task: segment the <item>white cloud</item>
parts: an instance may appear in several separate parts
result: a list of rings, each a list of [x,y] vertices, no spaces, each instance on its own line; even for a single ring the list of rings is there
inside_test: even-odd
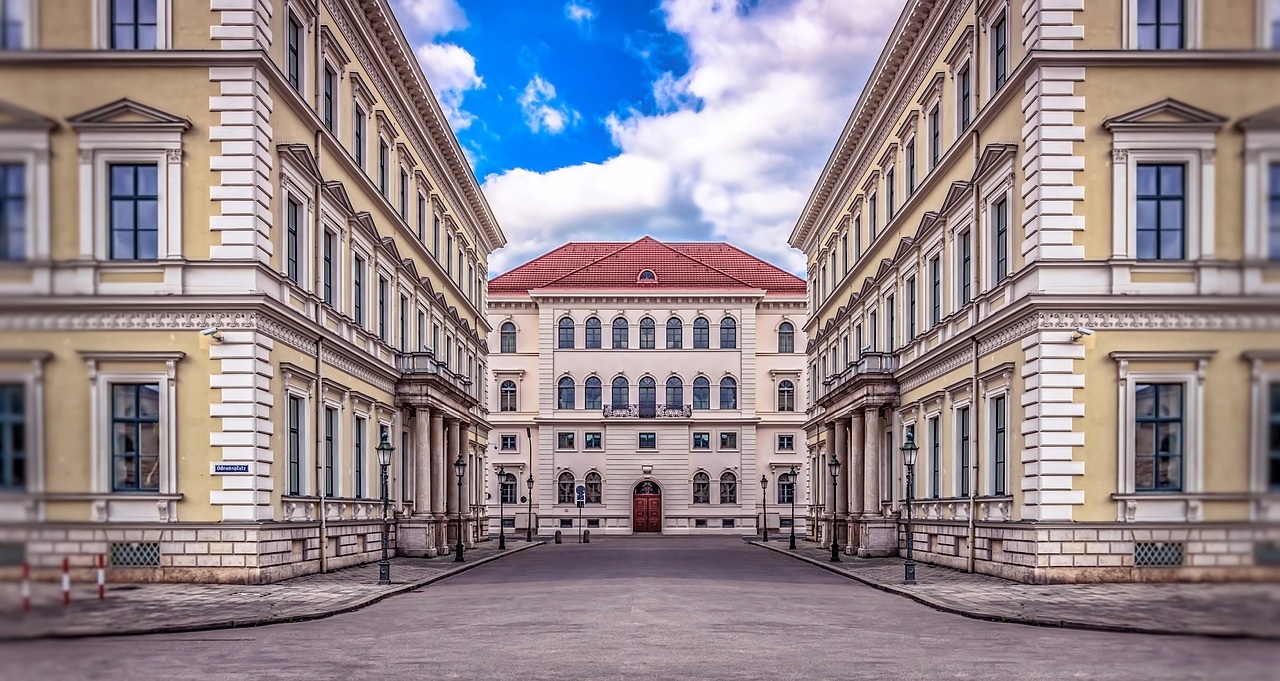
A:
[[[563,103],[556,104],[557,96],[555,88],[550,82],[535,74],[525,87],[518,99],[526,126],[533,132],[546,132],[554,135],[563,131],[566,127],[577,123],[580,119],[579,113]]]
[[[475,57],[458,45],[438,40],[442,36],[467,27],[468,23],[464,12],[455,0],[397,0],[398,16],[408,16],[414,23],[405,31],[412,41],[419,42],[415,49],[419,62],[451,125],[455,131],[467,128],[476,117],[461,108],[466,91],[484,88],[484,80],[477,74]]]
[[[565,17],[581,27],[589,25],[595,17],[594,9],[585,3],[574,0],[570,0],[565,6]]]
[[[665,0],[662,7],[668,29],[685,39],[690,67],[685,74],[662,74],[651,84],[659,113],[619,112],[604,123],[620,153],[602,164],[582,164],[545,173],[515,170],[487,177],[483,188],[511,244],[492,259],[498,273],[571,239],[633,239],[647,232],[663,238],[728,240],[792,270],[803,271],[803,256],[786,245],[786,239],[900,10],[903,0],[796,0],[786,3],[763,3],[742,11],[742,3],[708,3],[703,0]]]

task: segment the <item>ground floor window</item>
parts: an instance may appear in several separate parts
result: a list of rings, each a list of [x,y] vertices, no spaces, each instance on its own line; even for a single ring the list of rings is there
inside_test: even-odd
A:
[[[1180,383],[1138,383],[1135,387],[1135,440],[1134,444],[1135,464],[1135,491],[1181,491],[1183,487],[1183,413],[1184,385]]]
[[[720,476],[720,504],[737,504],[737,483],[736,476],[732,473],[727,471]]]
[[[564,472],[558,477],[557,494],[557,503],[564,504],[571,504],[575,502],[574,493],[574,478],[572,473],[568,472]]]
[[[111,386],[111,421],[112,489],[116,491],[160,491],[160,438],[159,383],[116,383]]]
[[[1280,383],[1272,383],[1269,387],[1269,399],[1267,443],[1268,449],[1268,488],[1273,491],[1280,490]]]
[[[26,485],[25,467],[26,463],[26,421],[25,386],[21,384],[0,384],[0,489],[24,489]]]
[[[517,480],[515,475],[511,473],[506,473],[500,481],[500,494],[502,503],[507,504],[515,504],[517,501]]]
[[[693,504],[710,504],[710,479],[708,474],[704,472],[695,473],[693,480]]]

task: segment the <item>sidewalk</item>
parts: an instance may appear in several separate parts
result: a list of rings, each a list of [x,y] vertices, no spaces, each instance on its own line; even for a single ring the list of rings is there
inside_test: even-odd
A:
[[[71,606],[62,607],[60,584],[45,582],[32,583],[32,612],[21,613],[19,584],[7,582],[0,585],[0,642],[47,637],[70,637],[178,632],[255,626],[320,618],[364,607],[387,597],[415,589],[498,558],[546,543],[539,541],[532,544],[513,542],[507,551],[499,552],[494,541],[467,552],[465,563],[455,563],[450,555],[429,559],[399,557],[391,560],[392,585],[379,587],[377,562],[319,574],[309,575],[265,585],[207,584],[107,584],[106,600],[98,602],[95,584],[73,584]]]
[[[903,560],[899,558],[864,559],[842,554],[840,563],[829,563],[830,552],[808,542],[799,543],[796,552],[788,551],[786,540],[765,544],[751,540],[754,545],[783,553],[888,592],[902,595],[934,608],[978,619],[1034,625],[1110,631],[1254,638],[1280,640],[1280,584],[1252,583],[1135,583],[1030,585],[981,574],[969,574],[948,568],[917,563],[917,585],[903,585]]]

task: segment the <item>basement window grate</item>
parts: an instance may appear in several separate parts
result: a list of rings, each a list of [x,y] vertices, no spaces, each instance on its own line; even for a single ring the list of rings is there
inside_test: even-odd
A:
[[[160,567],[160,551],[158,542],[131,542],[129,543],[110,543],[110,565],[114,567]]]
[[[1254,543],[1254,561],[1257,566],[1280,566],[1280,542],[1270,541],[1259,541]]]
[[[26,559],[26,548],[24,543],[0,543],[0,566],[20,566]]]
[[[1134,557],[1136,567],[1162,567],[1181,566],[1183,562],[1185,545],[1179,542],[1136,542]]]

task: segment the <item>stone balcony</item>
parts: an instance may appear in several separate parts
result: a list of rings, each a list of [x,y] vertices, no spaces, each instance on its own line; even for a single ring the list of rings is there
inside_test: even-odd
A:
[[[479,400],[474,393],[473,380],[448,368],[445,363],[436,359],[432,351],[401,354],[397,359],[397,368],[402,375],[396,386],[397,401],[402,404],[425,404],[428,393],[449,395],[457,399],[458,403],[470,407],[480,406]]]
[[[623,405],[604,405],[602,415],[606,418],[688,418],[692,416],[692,405],[640,404],[625,404]]]

